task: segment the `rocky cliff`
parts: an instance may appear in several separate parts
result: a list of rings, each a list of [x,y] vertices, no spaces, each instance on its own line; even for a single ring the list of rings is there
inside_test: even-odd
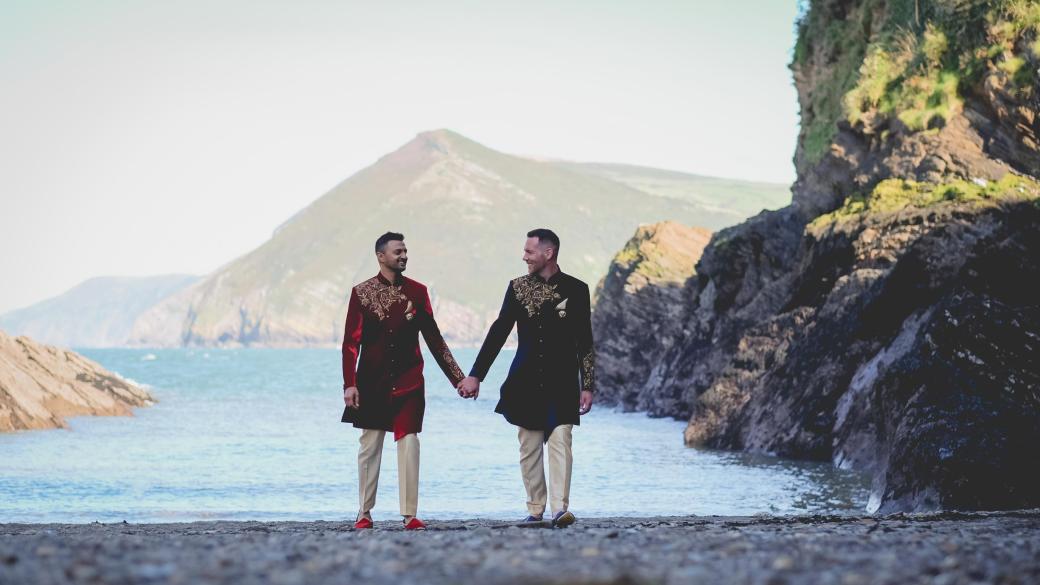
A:
[[[146,391],[107,371],[98,364],[70,351],[37,343],[25,337],[12,337],[0,331],[0,432],[65,427],[64,417],[87,415],[131,415],[133,408],[153,404],[153,399]]]
[[[874,474],[870,510],[992,509],[1040,506],[1040,485],[1035,449],[1040,437],[1040,304],[1032,283],[1040,281],[1040,152],[1037,147],[1040,49],[1040,2],[817,0],[807,4],[792,65],[802,112],[793,205],[716,233],[685,284],[685,318],[681,335],[645,338],[654,366],[630,373],[603,359],[604,399],[659,415],[689,417],[686,443],[822,460]],[[608,349],[628,332],[597,318],[597,342]],[[644,313],[647,324],[670,322],[677,310]],[[639,300],[616,289],[610,304],[639,305]]]

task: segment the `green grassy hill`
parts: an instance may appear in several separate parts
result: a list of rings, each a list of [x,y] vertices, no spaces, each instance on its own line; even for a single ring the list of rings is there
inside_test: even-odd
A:
[[[427,284],[435,297],[438,317],[449,339],[476,343],[499,306],[508,280],[527,271],[521,257],[526,231],[536,227],[553,228],[562,239],[561,266],[593,287],[605,272],[615,252],[623,246],[639,224],[669,219],[688,224],[718,226],[738,221],[744,212],[733,212],[725,199],[712,203],[726,213],[712,211],[692,197],[657,196],[604,176],[598,169],[535,161],[498,152],[447,130],[422,133],[406,145],[344,181],[281,226],[267,243],[224,267],[140,318],[131,341],[142,345],[334,344],[339,340],[350,287],[377,272],[372,246],[377,236],[388,230],[404,232],[411,254],[408,275]]]

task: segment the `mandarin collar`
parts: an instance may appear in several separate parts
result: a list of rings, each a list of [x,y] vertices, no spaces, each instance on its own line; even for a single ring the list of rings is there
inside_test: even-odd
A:
[[[389,281],[381,272],[377,272],[376,278],[385,285],[390,286],[392,285],[399,286],[403,285],[404,281],[404,277],[399,273],[396,274],[396,278],[394,282]]]
[[[560,278],[563,273],[562,269],[558,269],[557,272],[547,279],[544,279],[540,274],[536,273],[533,275],[538,281],[550,284],[554,284],[559,281]]]

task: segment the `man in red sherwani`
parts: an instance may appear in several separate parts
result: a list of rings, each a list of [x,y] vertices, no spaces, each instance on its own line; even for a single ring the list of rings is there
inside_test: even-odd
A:
[[[383,442],[386,431],[392,431],[397,442],[400,508],[406,530],[420,530],[426,527],[417,517],[419,454],[418,434],[421,430],[425,404],[422,356],[418,341],[420,331],[431,353],[454,387],[465,377],[445,343],[432,314],[432,307],[426,286],[403,276],[408,258],[403,234],[388,232],[376,240],[375,249],[380,273],[353,287],[349,301],[342,352],[345,409],[342,420],[362,429],[358,454],[360,507],[355,526],[358,530],[373,527],[371,511],[375,504]]]

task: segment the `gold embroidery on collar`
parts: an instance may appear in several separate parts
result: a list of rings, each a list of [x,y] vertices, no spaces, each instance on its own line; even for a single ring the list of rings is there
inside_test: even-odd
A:
[[[532,275],[528,275],[513,280],[511,284],[516,298],[527,311],[530,317],[535,316],[546,302],[560,297],[556,293],[557,284],[550,284]]]
[[[581,366],[582,368],[583,390],[589,391],[593,391],[594,388],[595,366],[594,352],[590,350],[583,358]]]
[[[355,288],[362,306],[376,314],[380,321],[388,317],[392,305],[398,302],[407,301],[407,297],[402,292],[403,286],[387,285],[383,283],[377,278],[372,278],[359,284]]]

